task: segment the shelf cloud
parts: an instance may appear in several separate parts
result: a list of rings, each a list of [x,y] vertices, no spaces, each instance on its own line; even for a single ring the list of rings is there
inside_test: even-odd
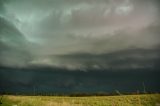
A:
[[[157,0],[86,0],[58,0],[60,1],[52,0],[13,0],[0,0],[0,47],[1,51],[0,52],[1,66],[10,67],[35,67],[39,66],[50,67],[55,67],[69,69],[76,69],[85,70],[97,68],[97,69],[126,68],[140,68],[157,67],[159,56],[159,52],[160,38],[159,34],[160,22],[159,20],[160,16],[160,2]],[[135,51],[140,52],[134,55]],[[147,52],[147,56],[143,54]]]
[[[90,92],[113,92],[117,90],[124,92],[134,92],[140,89],[140,93],[145,83],[146,91],[151,92],[160,92],[160,84],[159,80],[160,68],[160,0],[0,0],[0,93],[6,92],[8,93],[33,94],[34,88],[37,93],[51,93]]]

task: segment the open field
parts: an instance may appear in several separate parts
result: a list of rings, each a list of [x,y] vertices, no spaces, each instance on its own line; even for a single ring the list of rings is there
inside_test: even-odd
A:
[[[100,96],[82,97],[74,97],[56,96],[18,96],[4,95],[1,106],[160,106],[160,94],[147,94],[143,95],[133,95],[115,96]]]

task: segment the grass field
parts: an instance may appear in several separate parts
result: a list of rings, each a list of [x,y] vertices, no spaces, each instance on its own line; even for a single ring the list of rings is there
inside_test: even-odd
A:
[[[143,95],[133,95],[115,96],[101,96],[83,97],[75,97],[51,96],[16,96],[4,95],[1,106],[160,106],[160,94],[147,94]]]

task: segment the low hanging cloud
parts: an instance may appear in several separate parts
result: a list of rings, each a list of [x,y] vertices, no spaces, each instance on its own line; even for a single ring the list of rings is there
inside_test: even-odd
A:
[[[127,49],[129,50],[124,50],[116,52],[109,53],[103,54],[90,54],[78,53],[66,55],[53,55],[39,58],[39,59],[32,61],[32,65],[33,64],[36,66],[41,66],[39,67],[46,66],[54,68],[60,68],[70,70],[79,70],[83,71],[92,70],[111,70],[115,71],[120,70],[139,69],[143,70],[146,69],[151,69],[155,70],[159,69],[159,65],[160,59],[159,54],[160,50],[158,49],[152,49],[148,50],[144,49]]]
[[[159,61],[159,52],[160,38],[159,34],[160,22],[159,20],[160,16],[160,2],[157,0],[86,0],[77,1],[79,0],[61,0],[57,1],[51,0],[13,0],[0,0],[0,50],[1,65],[4,66],[28,67],[41,66],[57,67],[61,68],[86,70],[91,69],[109,69],[113,68],[117,69],[134,68],[157,68]],[[139,51],[136,56],[132,55],[135,51]],[[126,53],[118,53],[121,51]],[[142,55],[147,52],[147,55]],[[125,61],[122,63],[118,61]],[[133,53],[129,52],[133,50]]]

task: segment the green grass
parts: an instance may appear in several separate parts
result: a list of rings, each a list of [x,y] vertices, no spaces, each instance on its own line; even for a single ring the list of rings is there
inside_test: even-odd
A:
[[[84,97],[75,97],[51,96],[15,96],[5,95],[2,101],[4,103],[0,106],[160,106],[160,94],[147,94],[143,95],[133,95],[115,96],[102,96]]]

